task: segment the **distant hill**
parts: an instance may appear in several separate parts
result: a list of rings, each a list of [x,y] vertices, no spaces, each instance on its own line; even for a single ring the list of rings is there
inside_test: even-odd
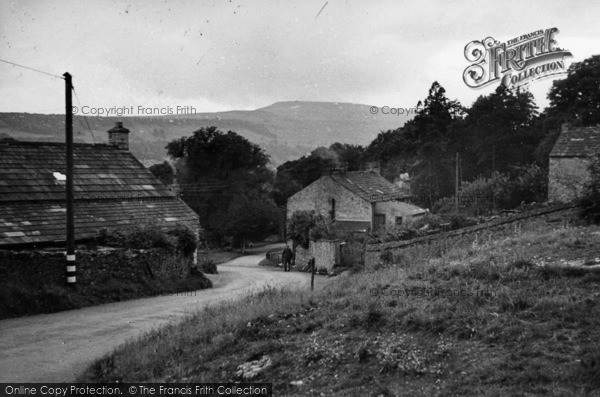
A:
[[[251,111],[232,111],[186,115],[131,117],[86,117],[97,143],[108,141],[106,131],[114,126],[115,121],[123,121],[125,127],[131,130],[130,147],[135,156],[148,166],[166,159],[165,145],[174,139],[189,135],[199,128],[213,125],[224,131],[232,130],[264,148],[270,156],[273,167],[306,154],[315,148],[337,142],[366,145],[381,131],[400,127],[410,118],[405,116],[370,114],[370,106],[350,103],[292,101],[275,103],[269,106]],[[6,136],[22,140],[64,141],[64,116],[22,113],[0,113],[0,138]],[[74,116],[75,141],[93,143],[84,117]]]

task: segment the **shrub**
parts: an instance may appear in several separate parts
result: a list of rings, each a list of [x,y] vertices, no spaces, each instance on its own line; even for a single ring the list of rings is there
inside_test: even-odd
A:
[[[330,221],[321,215],[314,216],[313,225],[309,232],[309,236],[310,240],[315,241],[323,240],[332,239],[336,238],[336,234]]]
[[[297,244],[306,249],[308,248],[310,240],[316,241],[324,239],[332,239],[336,238],[336,234],[330,221],[321,215],[317,214],[313,211],[295,211],[292,216],[287,225],[287,236]]]
[[[288,221],[286,233],[288,238],[292,239],[294,243],[299,245],[308,250],[309,242],[309,233],[310,229],[314,224],[314,211],[295,211],[292,215],[290,220]]]
[[[397,225],[387,228],[382,232],[377,233],[370,236],[369,241],[370,244],[376,244],[396,241],[403,240],[408,240],[424,235],[425,233],[412,227],[404,226],[400,225]]]
[[[93,239],[95,243],[101,245],[119,247],[124,246],[127,239],[126,233],[122,231],[112,230],[105,228],[101,228],[98,232],[97,236]]]
[[[136,228],[131,233],[127,234],[125,244],[126,248],[140,249],[161,248],[169,250],[176,250],[177,246],[177,237],[169,235],[157,229],[151,228]]]
[[[431,229],[440,229],[442,221],[440,217],[434,214],[430,213],[426,213],[426,214],[418,217],[411,223],[411,227],[415,229],[420,229],[426,226]]]
[[[495,172],[491,176],[486,178],[481,176],[470,182],[463,183],[459,196],[459,211],[465,213],[477,216],[488,214],[496,208],[496,196],[502,191],[501,186],[506,185],[509,180],[506,175]],[[433,207],[433,211],[441,213],[450,213],[455,211],[455,204],[452,199],[447,199],[438,200]]]
[[[478,223],[475,219],[471,218],[464,214],[452,214],[448,216],[448,220],[450,224],[450,228],[453,230],[471,226],[472,226]]]
[[[189,228],[184,226],[180,226],[175,229],[169,231],[168,234],[177,238],[177,248],[184,256],[188,257],[193,255],[198,246],[198,240],[195,233]]]
[[[459,212],[477,216],[488,214],[495,210],[502,209],[512,209],[524,204],[529,204],[535,202],[545,202],[547,198],[547,170],[536,165],[532,164],[526,166],[514,167],[510,175],[494,172],[487,178],[481,176],[470,182],[463,183],[459,196]],[[455,203],[450,199],[446,198],[437,201],[433,207],[434,212],[449,213],[455,211]]]
[[[503,180],[498,186],[494,196],[498,199],[498,207],[504,209],[512,209],[524,204],[529,204],[535,202],[545,202],[547,198],[548,179],[546,170],[536,165],[532,164],[527,166],[513,168],[513,177],[507,180]]]
[[[125,231],[101,229],[94,240],[96,244],[122,248],[141,249],[160,248],[179,252],[185,256],[192,256],[197,247],[197,239],[192,230],[183,226],[181,226],[168,232],[164,232],[157,228],[151,227],[138,227]]]
[[[200,269],[205,273],[210,274],[218,274],[217,267],[216,263],[210,259],[206,259],[206,260],[201,261],[199,265]]]

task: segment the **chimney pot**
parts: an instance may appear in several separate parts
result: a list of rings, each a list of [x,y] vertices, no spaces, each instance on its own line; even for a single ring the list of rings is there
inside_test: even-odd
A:
[[[120,150],[124,150],[129,151],[129,136],[130,130],[123,127],[123,122],[116,122],[115,127],[109,130],[108,129],[109,139],[109,144],[112,144]]]

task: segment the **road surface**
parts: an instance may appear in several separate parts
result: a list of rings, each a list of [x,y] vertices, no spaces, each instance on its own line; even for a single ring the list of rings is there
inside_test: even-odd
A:
[[[208,275],[214,285],[212,289],[200,290],[186,296],[161,296],[114,303],[74,310],[0,321],[0,382],[72,382],[94,360],[110,352],[123,343],[144,333],[173,321],[177,321],[188,314],[215,303],[238,298],[254,290],[259,290],[268,285],[290,285],[309,288],[311,276],[307,273],[284,272],[280,269],[256,266],[265,256],[261,254],[241,257],[218,266],[219,275]]]

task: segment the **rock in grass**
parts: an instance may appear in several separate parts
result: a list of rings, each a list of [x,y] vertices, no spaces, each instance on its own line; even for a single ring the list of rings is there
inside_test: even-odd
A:
[[[263,371],[267,368],[272,365],[272,361],[270,357],[265,355],[259,360],[250,361],[240,365],[237,367],[236,376],[240,377],[244,380],[249,380],[255,378],[259,373]]]

